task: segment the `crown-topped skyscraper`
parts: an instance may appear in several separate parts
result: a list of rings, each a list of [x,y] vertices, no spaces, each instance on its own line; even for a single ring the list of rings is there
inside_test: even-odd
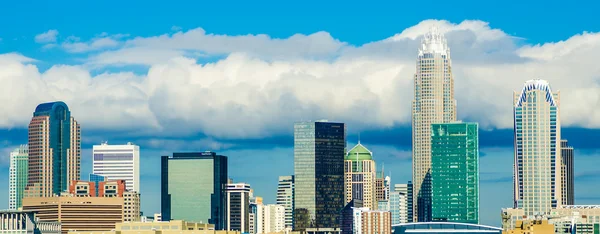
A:
[[[445,36],[441,33],[437,27],[432,27],[422,40],[417,59],[416,72],[414,79],[414,99],[412,103],[412,135],[413,171],[414,193],[414,213],[415,221],[431,221],[431,123],[448,123],[456,121],[456,101],[454,98],[454,82],[452,71],[450,52]]]

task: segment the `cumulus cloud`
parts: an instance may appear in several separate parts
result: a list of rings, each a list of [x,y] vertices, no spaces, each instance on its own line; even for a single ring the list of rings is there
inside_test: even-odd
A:
[[[118,47],[121,43],[120,39],[127,37],[127,34],[122,34],[108,35],[107,33],[103,33],[99,35],[86,42],[82,42],[79,37],[70,36],[66,41],[61,44],[62,48],[68,52],[75,53],[80,53],[94,51],[111,48]]]
[[[56,42],[57,38],[57,36],[59,33],[57,30],[53,29],[52,30],[48,30],[47,32],[42,33],[35,36],[35,42],[40,43],[51,43]]]
[[[85,129],[130,129],[146,135],[191,134],[201,132],[209,137],[222,138],[252,138],[292,133],[292,122],[302,120],[328,119],[348,122],[350,131],[393,127],[400,125],[409,126],[416,55],[421,36],[435,23],[446,33],[451,48],[459,119],[479,122],[481,128],[512,128],[512,92],[521,89],[524,81],[534,78],[548,79],[553,89],[561,91],[561,118],[563,126],[600,128],[600,100],[600,72],[595,64],[600,53],[600,38],[597,33],[584,33],[560,42],[518,46],[514,38],[482,21],[465,21],[457,25],[446,21],[425,21],[393,36],[363,45],[355,46],[333,38],[326,32],[275,39],[265,35],[230,36],[208,34],[200,29],[146,38],[139,37],[123,42],[118,49],[91,56],[85,66],[57,65],[41,73],[35,66],[18,59],[0,59],[0,82],[10,85],[0,87],[0,99],[8,103],[0,119],[0,127],[25,126],[37,103],[55,100],[65,100]],[[87,69],[89,64],[100,66],[107,65],[148,64],[147,74],[138,75],[126,71],[93,75]],[[199,63],[192,54],[211,55],[223,54],[224,58],[208,63]]]

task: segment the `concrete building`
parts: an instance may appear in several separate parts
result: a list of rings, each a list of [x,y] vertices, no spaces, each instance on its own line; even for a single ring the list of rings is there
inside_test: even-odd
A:
[[[562,192],[562,205],[574,205],[574,151],[573,147],[569,145],[567,139],[561,139],[561,156],[562,160],[561,167],[561,176],[562,182],[561,186]]]
[[[285,207],[278,205],[271,204],[267,205],[257,204],[257,219],[256,234],[264,234],[282,232],[286,230],[285,223]]]
[[[126,180],[119,180],[117,181],[102,181],[98,182],[86,181],[72,181],[69,190],[69,196],[80,197],[123,197],[124,201],[123,208],[123,222],[132,222],[141,221],[141,201],[140,194],[135,191],[126,191]]]
[[[368,207],[371,209],[377,209],[377,204],[375,187],[376,171],[376,167],[372,152],[370,151],[359,142],[358,144],[348,151],[344,161],[344,174],[345,180],[344,184],[345,196],[345,203],[348,203],[354,199],[362,201],[364,206]]]
[[[383,165],[381,171],[376,172],[375,183],[375,190],[376,202],[384,200],[389,200],[390,191],[391,187],[391,179],[388,175],[388,177],[385,176]]]
[[[341,212],[341,222],[340,226],[341,232],[343,234],[352,234],[357,232],[359,231],[354,229],[354,209],[364,207],[361,200],[359,200],[355,199],[347,203]]]
[[[166,221],[173,220],[184,220],[192,222],[198,222],[214,224],[216,230],[222,230],[226,229],[227,221],[227,214],[226,209],[227,205],[226,186],[228,182],[228,171],[227,157],[211,152],[197,152],[195,153],[173,153],[173,156],[162,156],[161,161],[161,208],[162,220]]]
[[[585,230],[598,230],[600,233],[600,228],[596,228],[596,224],[600,224],[600,205],[566,205],[550,210],[548,214],[544,215],[540,215],[528,216],[524,210],[511,208],[503,209],[501,214],[502,220],[502,225],[504,230],[511,230],[516,228],[520,225],[518,221],[547,220],[549,224],[555,225],[556,233],[577,233],[575,232],[585,233]],[[580,231],[576,231],[578,227]]]
[[[452,123],[431,124],[431,182],[432,194],[431,198],[432,204],[431,208],[432,220],[477,224],[479,223],[479,156],[478,123],[468,123],[454,122]]]
[[[344,123],[335,123],[323,121],[315,122],[299,122],[294,125],[294,154],[295,194],[294,229],[300,231],[313,227],[323,227],[334,228],[339,225],[340,210],[344,207],[344,161],[346,146],[346,128]]]
[[[16,210],[22,207],[22,203],[21,202],[24,195],[25,188],[27,184],[28,176],[28,145],[22,145],[11,152],[10,153],[9,180],[9,210]]]
[[[81,148],[80,131],[80,126],[72,116],[66,104],[62,102],[53,102],[40,104],[36,108],[28,128],[29,149],[28,166],[28,182],[26,188],[25,196],[30,197],[50,197],[59,194],[67,189],[70,181],[80,179],[80,152]]]
[[[544,80],[535,79],[526,81],[521,92],[514,92],[514,133],[515,146],[514,169],[514,208],[522,208],[527,216],[546,215],[551,209],[559,207],[562,202],[562,178],[560,141],[561,137],[560,112],[560,92],[553,92],[548,82]]]
[[[286,228],[290,228],[293,229],[293,222],[294,200],[294,175],[289,176],[279,176],[277,194],[277,199],[276,204],[281,205],[285,207],[285,224]]]
[[[226,208],[227,215],[227,228],[224,230],[230,230],[239,231],[243,233],[249,232],[249,221],[250,195],[251,189],[249,184],[243,183],[231,183],[227,185],[226,194],[227,192],[227,210]]]
[[[408,222],[407,208],[407,204],[408,196],[405,194],[401,192],[397,191],[393,191],[390,195],[389,205],[389,209],[391,217],[391,224],[393,225],[397,224],[406,223]]]
[[[520,220],[516,222],[516,226],[512,229],[508,229],[501,232],[504,234],[549,234],[555,232],[555,228],[553,224],[549,224],[547,220]]]
[[[452,63],[449,49],[445,36],[434,26],[424,37],[418,52],[416,71],[414,78],[414,99],[412,103],[412,146],[413,174],[414,192],[415,196],[413,201],[415,217],[416,221],[422,222],[431,221],[431,197],[430,180],[431,158],[431,123],[448,123],[456,120],[456,101],[454,97],[454,81],[452,71]]]
[[[124,197],[85,197],[63,196],[57,196],[55,197],[27,197],[23,199],[23,211],[32,212],[37,212],[36,216],[40,221],[51,222],[60,222],[62,233],[64,234],[71,230],[86,231],[106,231],[114,229],[116,223],[123,222],[123,211]]]
[[[240,234],[239,231],[224,231],[215,230],[215,225],[203,223],[195,223],[178,220],[172,220],[174,221],[156,222],[142,222],[120,223],[117,224],[114,230],[108,231],[95,231],[91,232],[87,231],[70,231],[69,234],[141,234],[139,233],[148,234]]]
[[[420,233],[426,234],[424,233],[438,234],[442,233],[447,234],[463,234],[467,233],[472,234],[501,234],[503,229],[484,225],[470,224],[465,223],[443,222],[422,222],[420,223],[412,223],[396,225],[392,226],[395,234]]]
[[[100,182],[107,181],[107,178],[103,176],[94,174],[90,174],[89,176],[89,180],[90,182],[94,182],[95,184],[96,196],[98,196],[98,194]]]
[[[140,148],[132,143],[128,143],[124,145],[109,145],[106,141],[100,145],[93,145],[93,174],[102,176],[106,178],[106,180],[126,180],[126,189],[132,191],[140,192]]]
[[[61,234],[61,227],[60,223],[56,222],[47,222],[41,221],[35,217],[35,213],[31,212],[26,212],[20,211],[11,210],[7,211],[0,211],[0,234]]]
[[[363,207],[359,208],[355,207],[353,210],[353,233],[358,234],[367,234],[376,233],[387,234],[391,234],[391,216],[389,211],[384,211],[372,210],[367,207]],[[346,233],[343,229],[341,233]]]
[[[405,184],[394,184],[394,191],[391,196],[399,196],[399,205],[400,209],[396,217],[395,212],[390,210],[392,214],[392,225],[402,223],[408,223],[413,221],[412,212],[413,205],[412,204],[413,199],[412,194],[412,185],[411,181],[407,181],[409,182]],[[395,191],[397,195],[393,195]]]

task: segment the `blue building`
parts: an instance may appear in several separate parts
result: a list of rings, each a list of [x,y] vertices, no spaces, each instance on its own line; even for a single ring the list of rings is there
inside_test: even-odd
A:
[[[97,197],[99,193],[99,182],[101,182],[106,181],[106,177],[100,175],[94,174],[89,174],[89,180],[90,182],[94,182],[95,186],[95,191]]]

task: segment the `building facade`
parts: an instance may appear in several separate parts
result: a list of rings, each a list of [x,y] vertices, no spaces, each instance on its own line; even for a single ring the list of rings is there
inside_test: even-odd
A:
[[[100,145],[93,145],[93,174],[105,177],[108,180],[125,180],[127,189],[128,190],[140,192],[140,168],[139,170],[140,162],[140,151],[139,146],[129,143],[125,145],[109,145],[105,142]]]
[[[257,204],[257,218],[256,233],[259,234],[276,233],[284,231],[286,229],[285,224],[285,207],[278,205],[271,204],[267,205]]]
[[[295,181],[295,194],[294,229],[302,231],[312,227],[338,227],[340,212],[344,205],[344,159],[346,147],[346,124],[321,121],[316,122],[299,122],[294,125],[294,159]]]
[[[412,192],[412,182],[408,180],[408,183],[404,184],[394,184],[394,192],[397,192],[400,197],[401,197],[400,202],[405,203],[400,205],[401,209],[399,213],[398,221],[401,223],[406,223],[413,222],[412,210],[413,206],[412,203],[413,199]],[[392,223],[395,224],[394,214],[392,211]]]
[[[407,203],[408,197],[405,193],[398,191],[393,191],[390,195],[389,205],[389,209],[391,216],[391,221],[392,225],[404,223],[408,223],[407,207]]]
[[[240,231],[223,231],[215,230],[215,225],[203,223],[188,222],[181,220],[172,220],[174,221],[154,222],[140,222],[118,223],[114,230],[98,232],[74,231],[70,231],[69,234],[138,234],[142,233],[147,234],[240,234]]]
[[[211,152],[199,152],[197,153],[173,153],[173,156],[162,156],[161,161],[161,210],[162,220],[166,221],[173,220],[184,220],[192,222],[200,222],[214,224],[216,230],[222,230],[226,229],[227,222],[226,209],[227,204],[226,193],[226,186],[228,182],[228,170],[227,157]]]
[[[448,123],[456,120],[456,101],[454,97],[454,81],[452,73],[452,65],[449,48],[445,36],[435,27],[423,37],[418,53],[416,72],[414,79],[414,99],[412,103],[412,149],[414,194],[415,194],[413,203],[414,207],[415,219],[420,222],[431,221],[431,185],[430,181],[431,177],[431,123]]]
[[[24,195],[25,188],[27,184],[28,176],[28,145],[22,145],[11,152],[10,153],[9,180],[9,210],[15,210],[19,209],[22,205],[21,201]]]
[[[80,126],[71,115],[67,105],[63,102],[42,103],[36,107],[28,129],[29,148],[28,173],[28,182],[26,188],[25,196],[32,197],[50,197],[54,195],[58,195],[62,192],[68,189],[69,182],[73,180],[79,180],[80,172],[80,151],[81,147],[80,132]]]
[[[96,195],[97,196],[98,196],[97,191],[98,193],[99,189],[98,187],[100,183],[98,182],[102,182],[107,180],[107,178],[103,176],[94,174],[90,174],[89,177],[89,181],[95,183]]]
[[[11,210],[7,211],[0,211],[0,234],[61,234],[61,227],[60,223],[56,222],[48,222],[40,221],[35,217],[35,213],[31,212],[26,212],[20,211]]]
[[[560,119],[560,92],[553,92],[547,81],[537,79],[525,82],[522,92],[514,92],[514,143],[515,147],[514,158],[514,207],[523,209],[527,216],[547,214],[551,209],[560,206],[562,202],[561,156],[560,143],[561,136]]]
[[[421,223],[412,223],[396,225],[392,227],[395,234],[420,233],[441,234],[439,233],[450,234],[463,234],[467,233],[472,234],[501,234],[503,229],[499,228],[490,226],[473,224],[464,223],[444,222],[423,222]]]
[[[239,231],[243,233],[249,232],[249,221],[250,195],[251,189],[249,184],[243,183],[231,183],[227,185],[227,191],[226,189],[227,197],[227,226],[225,230],[230,230]]]
[[[574,205],[574,151],[573,147],[569,145],[567,139],[561,139],[561,157],[562,161],[561,166],[561,176],[562,186],[561,184],[562,194],[561,196],[562,200],[562,205]]]
[[[374,162],[372,152],[370,151],[359,142],[359,143],[350,150],[347,154],[344,162],[345,192],[345,203],[348,203],[354,199],[362,201],[365,206],[371,209],[377,209],[376,193],[375,189],[376,169],[375,160]]]
[[[62,233],[65,234],[71,230],[86,231],[108,231],[114,229],[116,223],[123,222],[123,207],[124,201],[123,197],[85,197],[63,196],[58,196],[54,197],[27,197],[23,199],[23,211],[32,212],[37,212],[36,216],[40,221],[51,222],[60,222]],[[100,210],[102,215],[98,215]]]
[[[277,199],[276,204],[281,205],[285,207],[285,224],[286,228],[293,229],[293,222],[294,200],[294,175],[289,176],[279,176],[277,194]]]
[[[432,219],[443,221],[478,224],[479,222],[479,158],[478,123],[466,123],[456,122],[454,123],[431,124],[431,174],[432,196]]]
[[[391,226],[392,228],[391,220],[391,216],[389,211],[384,211],[372,210],[367,207],[360,208],[353,208],[353,233],[360,234],[370,234],[374,233],[383,234],[391,234]],[[344,233],[344,230],[341,231]]]

